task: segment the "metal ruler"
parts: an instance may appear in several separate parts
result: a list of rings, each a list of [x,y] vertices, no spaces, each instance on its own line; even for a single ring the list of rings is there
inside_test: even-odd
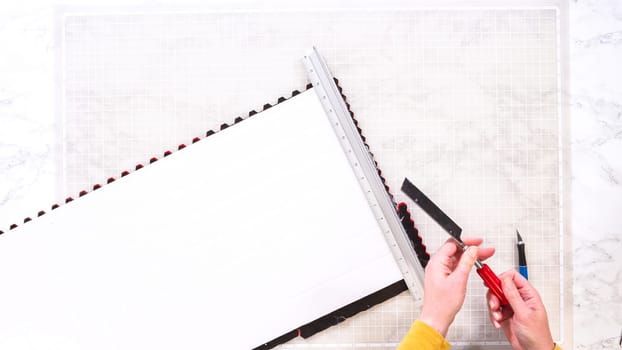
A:
[[[421,303],[423,296],[423,281],[424,271],[409,241],[399,218],[394,204],[386,190],[384,184],[379,175],[372,156],[363,141],[359,132],[324,60],[314,46],[311,52],[303,57],[303,62],[308,76],[325,110],[327,116],[371,208],[408,287],[416,302]]]

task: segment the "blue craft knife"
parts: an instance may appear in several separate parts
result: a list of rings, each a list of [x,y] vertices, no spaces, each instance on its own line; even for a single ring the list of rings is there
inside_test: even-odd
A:
[[[518,230],[516,230],[517,240],[517,245],[519,261],[519,273],[526,279],[528,279],[528,270],[526,261],[525,248],[525,244]]]

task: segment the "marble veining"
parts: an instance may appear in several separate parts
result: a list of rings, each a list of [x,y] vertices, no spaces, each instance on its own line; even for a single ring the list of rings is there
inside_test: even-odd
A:
[[[622,210],[622,90],[622,69],[619,64],[622,60],[622,4],[618,1],[580,1],[571,3],[570,20],[570,109],[572,121],[572,167],[574,290],[574,326],[575,348],[580,349],[617,348],[622,327],[622,232],[619,214]]]
[[[616,0],[570,1],[569,49],[570,79],[569,101],[571,124],[572,207],[574,324],[573,334],[575,349],[617,348],[622,324],[622,229],[620,217],[622,210],[622,83],[622,3]],[[53,8],[48,4],[24,4],[19,2],[7,5],[7,12],[0,11],[0,76],[0,202],[0,226],[15,222],[60,199],[64,193],[58,194],[58,161],[53,154],[60,144],[59,122],[54,118],[54,51],[59,45],[53,41]],[[408,147],[408,138],[397,138],[389,147]],[[494,140],[486,138],[476,141],[483,149]],[[413,104],[427,96],[412,96]]]

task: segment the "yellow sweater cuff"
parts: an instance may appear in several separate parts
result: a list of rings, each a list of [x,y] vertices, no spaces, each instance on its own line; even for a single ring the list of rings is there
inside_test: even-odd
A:
[[[411,327],[409,331],[396,350],[447,350],[450,348],[450,344],[446,341],[444,337],[431,327],[422,321],[416,320]]]

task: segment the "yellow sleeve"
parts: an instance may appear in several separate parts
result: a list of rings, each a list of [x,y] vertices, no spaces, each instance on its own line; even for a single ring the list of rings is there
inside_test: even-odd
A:
[[[554,350],[562,350],[562,349],[559,345],[555,344]]]
[[[416,320],[396,350],[447,350],[450,348],[450,344],[446,341],[444,337],[431,327],[422,321]]]

